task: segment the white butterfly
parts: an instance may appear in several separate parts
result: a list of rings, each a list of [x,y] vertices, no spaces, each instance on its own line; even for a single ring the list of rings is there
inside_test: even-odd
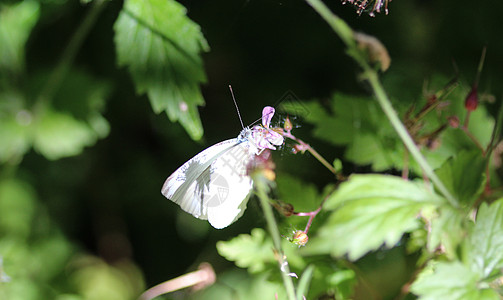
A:
[[[185,163],[166,179],[161,191],[164,196],[176,203],[185,211],[200,219],[207,219],[212,226],[219,229],[226,227],[233,223],[244,213],[253,184],[251,177],[247,173],[247,165],[265,149],[276,149],[274,145],[278,146],[283,144],[283,136],[269,128],[270,122],[275,111],[272,107],[266,106],[262,111],[262,122],[263,126],[257,125],[252,128],[244,128],[237,138],[227,140],[214,145],[206,149]]]

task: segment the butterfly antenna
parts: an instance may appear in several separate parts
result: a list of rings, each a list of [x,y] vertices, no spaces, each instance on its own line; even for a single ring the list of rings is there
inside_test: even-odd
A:
[[[244,125],[242,120],[238,106],[236,101],[235,98],[231,85],[229,85],[229,87],[232,97],[234,103],[236,108],[239,119],[243,129],[244,129]]]

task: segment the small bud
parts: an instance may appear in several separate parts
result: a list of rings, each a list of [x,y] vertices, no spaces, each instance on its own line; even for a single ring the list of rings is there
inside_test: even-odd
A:
[[[477,87],[478,86],[474,85],[471,90],[467,96],[465,100],[465,108],[469,111],[473,111],[477,108],[478,102]]]
[[[298,152],[304,153],[307,149],[308,151],[308,147],[306,145],[298,144],[296,145],[294,145],[292,151],[295,154],[300,153]]]
[[[355,32],[354,34],[354,38],[359,48],[367,53],[369,61],[372,63],[380,62],[380,67],[383,72],[389,68],[391,61],[389,54],[385,46],[376,38],[372,36],[363,33]]]
[[[456,116],[450,116],[446,119],[448,119],[448,123],[450,127],[454,128],[458,128],[460,123],[459,118]]]
[[[287,116],[285,120],[284,125],[283,127],[285,131],[289,132],[293,129],[293,125],[288,116]]]
[[[292,238],[292,242],[297,245],[300,246],[304,246],[306,245],[308,241],[308,237],[306,233],[304,231],[300,230],[299,230],[295,232]]]
[[[294,207],[292,204],[283,202],[283,201],[278,200],[271,204],[275,207],[278,212],[287,217],[291,216],[294,212]]]

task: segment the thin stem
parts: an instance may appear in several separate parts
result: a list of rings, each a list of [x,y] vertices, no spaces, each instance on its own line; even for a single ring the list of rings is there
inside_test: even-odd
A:
[[[270,205],[270,200],[267,194],[268,187],[266,182],[261,178],[257,178],[254,182],[255,184],[257,195],[260,200],[264,215],[267,222],[268,228],[273,240],[273,244],[278,253],[278,260],[280,267],[283,281],[287,294],[289,300],[296,300],[295,290],[294,285],[292,279],[288,274],[290,274],[289,266],[283,253],[281,242],[281,238],[278,227],[276,221],[274,217],[273,211]]]
[[[313,211],[309,212],[294,212],[294,215],[299,216],[309,216],[309,219],[304,231],[304,233],[306,233],[307,234],[310,227],[313,221],[316,216],[321,210],[323,206],[326,201],[332,194],[335,190],[335,187],[331,192],[327,194],[322,201],[317,209]]]
[[[102,10],[104,9],[105,5],[108,1],[104,0],[95,0],[93,3],[91,8],[73,35],[62,55],[57,65],[51,73],[47,82],[37,98],[37,106],[40,108],[45,106],[52,98],[67,74],[84,40],[87,36],[97,19]]]
[[[414,159],[415,159],[440,192],[448,201],[453,207],[459,207],[455,199],[440,180],[419,150],[408,133],[405,127],[401,122],[382,86],[378,78],[378,74],[368,63],[364,54],[357,49],[353,36],[351,28],[341,19],[335,15],[326,7],[322,1],[318,0],[306,0],[332,28],[336,32],[346,45],[348,49],[347,52],[362,68],[364,77],[369,81],[376,98],[388,119]]]
[[[307,150],[309,152],[328,169],[336,176],[338,180],[344,180],[345,178],[325,159],[313,148],[302,140],[292,135],[290,131],[283,131],[282,134],[283,136],[288,138],[296,142],[301,145],[303,150]]]

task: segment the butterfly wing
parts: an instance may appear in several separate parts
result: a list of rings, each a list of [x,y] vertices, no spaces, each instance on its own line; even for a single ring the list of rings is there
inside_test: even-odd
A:
[[[250,142],[246,141],[235,146],[224,153],[215,161],[212,167],[211,180],[209,187],[209,192],[205,200],[207,204],[207,214],[209,223],[214,227],[220,229],[228,226],[242,216],[245,210],[253,184],[251,177],[247,175],[247,167],[249,163],[256,156],[252,149],[250,149]]]
[[[230,139],[214,145],[206,149],[188,161],[180,167],[171,175],[166,180],[161,191],[164,196],[176,203],[185,211],[200,219],[207,219],[207,206],[204,201],[205,195],[208,194],[212,179],[215,180],[215,176],[210,175],[214,172],[214,165],[218,158],[241,143],[236,139]]]

